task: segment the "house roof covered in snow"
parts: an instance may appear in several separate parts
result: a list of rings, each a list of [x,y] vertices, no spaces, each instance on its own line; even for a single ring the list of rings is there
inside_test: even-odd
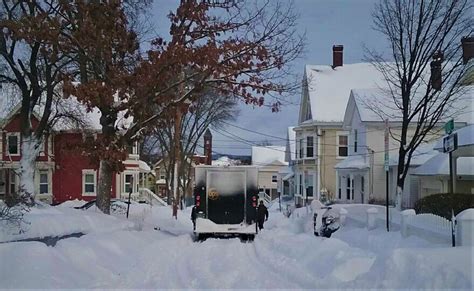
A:
[[[455,131],[457,133],[458,139],[458,148],[461,147],[474,146],[474,124],[473,124],[466,126],[459,129]],[[443,139],[440,139],[437,143],[435,147],[436,150],[442,151],[443,149]],[[471,112],[471,114],[474,114],[474,112]]]
[[[423,164],[430,159],[440,153],[436,150],[434,148],[435,143],[429,143],[427,144],[422,144],[419,146],[417,148],[414,152],[411,159],[410,166],[418,166]],[[398,156],[399,158],[398,151],[393,153],[390,153],[389,162],[389,166],[397,166],[398,164]]]
[[[340,67],[333,68],[329,65],[306,65],[305,70],[305,74],[311,106],[312,121],[338,122],[343,120],[345,110],[351,89],[360,88],[375,88],[382,87],[385,83],[383,76],[371,63],[357,63],[355,64],[345,64]]]
[[[263,166],[273,164],[284,165],[288,165],[288,162],[285,161],[285,146],[252,146],[252,165]]]
[[[348,126],[354,110],[358,112],[362,122],[380,122],[388,118],[390,122],[399,122],[402,120],[401,111],[395,104],[389,91],[379,88],[361,88],[359,89],[352,89],[349,98],[344,119],[344,126]],[[449,119],[455,115],[455,121],[459,123],[465,123],[470,124],[474,123],[474,114],[472,110],[474,99],[474,86],[466,86],[461,89],[459,95],[455,96],[450,107],[445,110],[445,119]],[[417,91],[421,94],[421,88]]]
[[[449,153],[439,153],[430,159],[422,165],[415,169],[412,174],[414,175],[427,176],[449,176]],[[460,176],[467,176],[465,175],[474,176],[474,157],[459,157],[457,160],[457,175]]]
[[[366,160],[364,155],[351,155],[346,158],[342,161],[337,164],[334,168],[337,169],[364,169],[369,168],[368,162]]]

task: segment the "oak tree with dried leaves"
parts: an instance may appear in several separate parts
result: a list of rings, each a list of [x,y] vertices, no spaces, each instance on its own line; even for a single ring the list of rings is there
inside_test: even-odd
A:
[[[140,54],[137,37],[121,1],[78,2],[66,4],[72,27],[68,33],[71,37],[71,46],[77,55],[75,63],[79,74],[70,76],[65,85],[66,91],[91,108],[95,107],[100,110],[102,131],[95,144],[96,151],[90,153],[100,161],[97,201],[98,207],[105,213],[109,213],[110,193],[113,172],[122,170],[127,146],[151,130],[155,124],[179,110],[187,111],[187,106],[207,87],[226,96],[237,96],[249,104],[264,105],[266,96],[282,94],[296,88],[297,80],[288,79],[288,65],[301,54],[304,39],[296,32],[296,18],[291,5],[283,1],[212,1],[182,0],[175,12],[169,13],[170,33],[168,38],[155,38],[146,54]],[[133,117],[133,122],[119,127],[119,120]],[[278,111],[280,103],[277,98],[271,108]]]

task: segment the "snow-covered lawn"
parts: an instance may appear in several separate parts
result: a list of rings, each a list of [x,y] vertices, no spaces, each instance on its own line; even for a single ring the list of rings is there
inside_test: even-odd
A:
[[[243,243],[238,239],[209,239],[201,243],[193,242],[191,234],[192,225],[189,216],[189,209],[179,213],[178,220],[171,219],[171,208],[134,205],[130,221],[121,216],[109,217],[93,211],[85,211],[66,208],[36,209],[36,217],[42,211],[56,213],[54,219],[65,225],[61,230],[86,230],[87,234],[79,238],[70,238],[59,241],[54,248],[39,242],[17,242],[0,244],[0,288],[200,288],[261,288],[374,288],[460,288],[471,289],[473,282],[473,248],[461,247],[452,248],[448,245],[437,245],[413,236],[405,239],[396,231],[387,234],[382,227],[370,232],[360,227],[360,223],[350,219],[352,209],[348,206],[349,218],[345,226],[328,239],[315,237],[311,230],[311,222],[302,210],[299,217],[286,218],[280,212],[272,211],[263,231],[250,243]],[[77,217],[85,214],[90,218],[86,220],[92,225],[101,220],[109,222],[113,220],[119,227],[109,231],[103,227],[79,228]],[[352,207],[356,216],[360,209]],[[27,216],[34,220],[33,214]],[[49,228],[43,227],[42,232]]]

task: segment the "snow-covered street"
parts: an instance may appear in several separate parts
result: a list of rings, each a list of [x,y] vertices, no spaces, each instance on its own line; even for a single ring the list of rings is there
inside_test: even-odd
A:
[[[280,212],[272,211],[263,231],[250,243],[244,243],[237,239],[209,239],[203,242],[193,242],[191,233],[192,225],[189,219],[189,209],[179,213],[178,221],[171,218],[171,210],[166,207],[155,207],[151,210],[145,205],[135,205],[135,227],[131,228],[128,223],[122,223],[123,228],[110,231],[100,228],[93,228],[83,237],[60,240],[53,248],[39,242],[17,242],[0,244],[0,288],[220,288],[412,288],[472,288],[472,248],[460,247],[452,248],[448,245],[437,245],[413,236],[403,239],[398,231],[387,233],[381,228],[369,232],[350,219],[351,210],[346,225],[329,239],[315,237],[311,231],[311,224],[304,212],[298,217],[286,218]],[[62,208],[64,219],[79,210]],[[103,215],[90,212],[92,220]]]

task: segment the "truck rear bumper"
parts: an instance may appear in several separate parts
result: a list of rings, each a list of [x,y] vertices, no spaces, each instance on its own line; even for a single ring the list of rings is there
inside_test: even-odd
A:
[[[208,219],[202,218],[196,218],[196,224],[195,233],[206,234],[204,233],[223,234],[256,234],[256,223],[251,224],[247,224],[243,222],[239,224],[217,224],[212,221]]]

